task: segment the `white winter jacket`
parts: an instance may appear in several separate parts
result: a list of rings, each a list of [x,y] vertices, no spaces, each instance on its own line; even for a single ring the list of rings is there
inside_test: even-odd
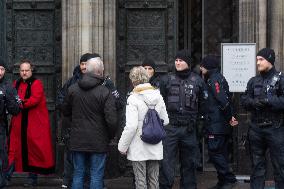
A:
[[[126,125],[119,141],[118,148],[119,152],[127,152],[127,159],[133,161],[158,160],[163,159],[163,149],[162,142],[154,145],[143,142],[140,137],[142,133],[142,127],[144,118],[148,110],[148,108],[145,102],[149,105],[154,106],[160,117],[160,118],[164,120],[164,125],[167,125],[169,122],[168,116],[165,104],[159,90],[152,87],[149,83],[144,83],[146,84],[141,84],[135,87],[127,100],[126,113]]]

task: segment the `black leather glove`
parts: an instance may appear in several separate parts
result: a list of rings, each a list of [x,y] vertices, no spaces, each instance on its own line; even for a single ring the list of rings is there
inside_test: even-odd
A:
[[[119,94],[113,82],[108,75],[105,79],[103,84],[111,91],[115,98],[119,98]]]
[[[116,90],[115,86],[113,82],[109,76],[107,76],[104,81],[104,85],[109,89],[112,91],[115,91]]]
[[[268,105],[268,99],[266,98],[258,98],[254,99],[254,104],[255,108],[261,109],[262,108],[263,108]]]

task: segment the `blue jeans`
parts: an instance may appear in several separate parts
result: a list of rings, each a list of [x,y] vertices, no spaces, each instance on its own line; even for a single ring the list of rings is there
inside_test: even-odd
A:
[[[103,189],[103,180],[105,165],[106,157],[106,153],[99,153],[81,152],[73,151],[73,163],[74,167],[73,178],[72,189],[83,189],[84,185],[85,170],[87,162],[88,161],[89,161],[90,167],[90,176],[91,180],[90,184],[90,188],[95,189]]]

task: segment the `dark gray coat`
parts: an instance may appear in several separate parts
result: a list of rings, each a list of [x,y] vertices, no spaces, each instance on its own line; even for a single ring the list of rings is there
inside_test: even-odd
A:
[[[117,117],[115,104],[115,100],[109,89],[106,86],[102,85],[104,79],[90,73],[86,73],[81,80],[77,83],[73,85],[68,89],[68,93],[64,101],[62,108],[63,114],[66,116],[71,116],[72,118],[70,138],[70,150],[74,151],[91,152],[95,152],[99,153],[107,151],[108,147],[109,140],[114,137],[117,126]]]

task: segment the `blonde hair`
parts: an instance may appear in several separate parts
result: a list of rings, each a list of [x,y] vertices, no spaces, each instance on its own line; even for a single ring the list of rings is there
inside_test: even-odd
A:
[[[147,83],[148,83],[150,78],[149,77],[146,70],[141,66],[136,66],[138,67],[134,67],[130,70],[129,77],[133,85],[136,86],[140,84]]]

